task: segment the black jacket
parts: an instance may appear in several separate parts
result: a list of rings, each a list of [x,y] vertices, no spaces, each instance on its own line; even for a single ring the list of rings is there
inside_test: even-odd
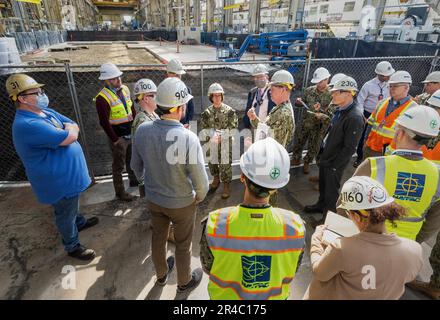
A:
[[[329,129],[326,141],[322,148],[318,157],[318,162],[319,166],[333,168],[339,170],[344,170],[356,150],[364,128],[364,119],[362,114],[354,101],[348,108],[340,112],[340,116],[338,120],[334,120],[336,115],[332,118],[332,123]]]
[[[194,104],[193,100],[195,99],[192,99],[187,102],[186,111],[186,113],[184,118],[182,118],[180,122],[183,124],[189,124],[189,122],[193,119],[194,113]],[[190,93],[191,95],[191,89],[188,87],[187,87],[189,95]]]
[[[257,87],[253,87],[248,94],[247,103],[245,113],[243,119],[243,123],[245,128],[252,129],[252,125],[251,125],[249,117],[247,115],[248,110],[252,107],[252,103],[257,92]],[[273,101],[272,102],[270,88],[267,94],[267,96],[269,100],[268,105],[268,115],[272,109],[276,106],[274,102]],[[256,108],[256,112],[258,115],[258,110],[257,106],[253,106]]]

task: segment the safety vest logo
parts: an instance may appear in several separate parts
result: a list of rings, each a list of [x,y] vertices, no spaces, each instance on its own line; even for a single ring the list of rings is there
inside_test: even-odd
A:
[[[422,174],[416,174],[405,172],[398,172],[396,188],[393,197],[400,200],[409,201],[420,202],[424,189],[426,176]]]
[[[260,288],[266,288],[269,286],[271,265],[271,256],[241,256],[242,268],[243,274],[242,281],[242,285],[246,288],[253,288],[251,289]]]

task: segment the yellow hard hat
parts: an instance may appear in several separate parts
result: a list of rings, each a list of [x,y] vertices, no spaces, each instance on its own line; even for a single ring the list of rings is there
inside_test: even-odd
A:
[[[9,76],[7,80],[6,81],[6,89],[9,96],[13,101],[17,101],[17,97],[20,93],[30,89],[40,88],[40,87],[44,86],[44,84],[40,84],[35,81],[34,79],[27,75],[23,74],[14,74],[10,76]]]

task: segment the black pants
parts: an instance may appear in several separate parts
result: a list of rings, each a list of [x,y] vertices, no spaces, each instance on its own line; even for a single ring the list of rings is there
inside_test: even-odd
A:
[[[364,155],[363,152],[364,145],[365,135],[368,125],[366,122],[360,141],[359,139],[359,141],[357,149],[357,158],[360,160],[362,160]],[[367,111],[364,110],[363,114],[366,119],[367,119],[370,117],[371,113]]]
[[[339,196],[339,192],[340,184],[343,173],[343,169],[334,170],[333,168],[320,166],[319,169],[319,190],[320,194],[319,197],[318,204],[324,211],[324,217],[328,210],[336,212],[336,203]]]

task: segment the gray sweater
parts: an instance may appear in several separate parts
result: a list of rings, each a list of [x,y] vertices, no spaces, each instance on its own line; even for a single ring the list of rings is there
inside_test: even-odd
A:
[[[180,122],[171,120],[158,120],[141,124],[136,132],[134,144],[132,148],[131,168],[139,179],[144,171],[145,191],[147,200],[166,208],[174,209],[186,207],[192,203],[195,197],[198,201],[203,200],[207,193],[209,184],[204,161],[202,148],[197,135],[185,128]]]

